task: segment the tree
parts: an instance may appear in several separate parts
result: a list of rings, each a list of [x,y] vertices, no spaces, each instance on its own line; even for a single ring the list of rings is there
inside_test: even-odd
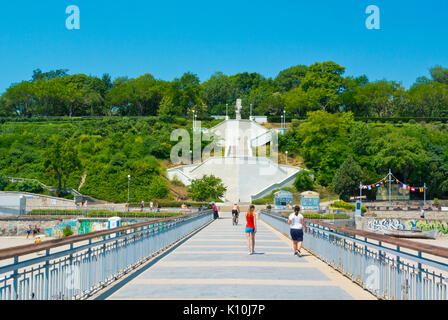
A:
[[[283,70],[279,73],[275,79],[275,81],[281,93],[282,92],[286,92],[294,88],[299,86],[307,71],[308,67],[304,65],[297,65]]]
[[[335,192],[339,195],[341,199],[345,201],[349,200],[350,196],[356,194],[356,190],[358,190],[362,177],[362,172],[360,167],[358,163],[354,159],[350,154],[337,171],[333,179],[332,183]]]
[[[191,198],[196,201],[220,201],[227,189],[223,184],[221,179],[212,175],[204,175],[202,178],[193,180],[191,184],[188,188],[189,193]]]
[[[173,96],[172,96],[174,105],[179,106],[181,111],[181,115],[186,115],[192,110],[196,108],[196,110],[200,109],[203,105],[203,102],[200,96],[201,88],[200,80],[198,76],[190,72],[186,72],[188,73],[184,73],[180,79],[175,79],[172,84],[173,88],[172,92]]]
[[[59,136],[53,136],[51,140],[52,140],[52,145],[48,149],[44,156],[44,165],[47,171],[58,179],[58,189],[61,190],[63,182],[65,188],[67,180],[72,172],[76,170],[81,168],[81,164],[77,152],[74,148],[69,141],[65,141]]]
[[[7,108],[14,112],[17,115],[21,117],[28,117],[33,115],[34,111],[34,98],[36,94],[36,87],[34,83],[25,81],[18,84],[11,85],[6,91],[3,95],[5,106]]]
[[[397,83],[383,80],[375,82],[368,83],[355,89],[355,94],[354,99],[357,105],[359,111],[359,115],[368,116],[376,116],[380,117],[385,116],[392,116],[394,109],[394,97],[398,95],[398,91],[404,91],[403,87]]]
[[[408,94],[410,102],[410,106],[409,110],[413,115],[421,117],[435,117],[442,116],[448,112],[448,85],[437,82],[431,82],[429,83],[423,83],[414,85],[409,89]]]
[[[321,110],[334,112],[339,109],[341,102],[341,93],[343,90],[343,85],[344,79],[342,78],[345,68],[329,60],[328,62],[316,63],[309,67],[299,86],[285,93],[284,98],[286,110],[292,113],[303,115],[308,111]]]
[[[313,181],[310,175],[307,171],[303,170],[302,170],[297,173],[297,175],[295,181],[294,180],[294,185],[297,191],[303,191],[312,190],[313,188]]]
[[[225,75],[221,72],[215,72],[210,78],[210,79],[202,84],[201,97],[204,103],[208,106],[208,110],[210,114],[220,114],[216,107],[220,105],[225,107],[226,103],[230,104],[235,98],[233,93],[233,89],[231,80]]]
[[[107,97],[109,103],[117,107],[122,115],[136,115],[140,116],[147,115],[157,115],[160,104],[167,90],[166,84],[162,81],[155,80],[153,76],[149,74],[146,74],[135,79],[126,80],[125,79],[115,82],[113,88],[108,92]]]
[[[43,72],[39,69],[33,70],[32,81],[42,80],[48,80],[53,79],[59,77],[64,77],[68,75],[68,69],[60,69],[54,70],[47,72]]]
[[[308,120],[297,128],[292,130],[292,134],[294,140],[299,142],[299,146],[295,143],[287,142],[291,147],[295,147],[295,149],[287,149],[291,152],[294,151],[301,154],[305,161],[306,166],[316,172],[315,181],[320,184],[325,186],[331,183],[335,172],[340,166],[352,151],[349,144],[350,130],[354,123],[354,118],[352,113],[345,113],[333,114],[323,111],[308,112]],[[280,144],[279,149],[284,150],[283,143],[285,139],[279,139]]]
[[[448,68],[444,68],[440,66],[436,66],[432,68],[431,67],[430,71],[432,79],[437,82],[445,84],[448,84]]]

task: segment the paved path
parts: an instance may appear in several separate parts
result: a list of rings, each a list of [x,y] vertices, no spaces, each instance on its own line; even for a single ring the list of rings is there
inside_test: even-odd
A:
[[[306,253],[300,258],[294,256],[288,239],[263,222],[259,222],[254,255],[248,255],[243,224],[232,226],[229,214],[224,213],[222,218],[218,219],[189,239],[110,296],[109,299],[274,299],[373,299],[374,297],[315,257]]]

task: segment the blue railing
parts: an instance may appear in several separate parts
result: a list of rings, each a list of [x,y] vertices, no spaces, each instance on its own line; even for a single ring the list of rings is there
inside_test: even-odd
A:
[[[421,250],[416,249],[406,250],[397,245],[400,241],[384,236],[382,241],[372,242],[380,238],[373,235],[369,238],[365,236],[361,237],[336,230],[342,227],[320,223],[306,222],[309,230],[305,235],[303,244],[304,248],[367,290],[380,299],[407,300],[447,300],[448,265],[440,261],[446,258],[446,249],[427,245],[420,245],[426,248]],[[260,218],[283,234],[289,235],[289,227],[286,217],[266,211],[260,211]],[[431,258],[423,257],[424,252],[431,252]],[[437,257],[437,252],[444,251],[443,257]],[[400,240],[404,243],[411,243],[413,242]]]
[[[101,233],[101,237],[91,238],[87,240],[71,243],[65,247],[58,246],[50,249],[56,251],[52,253],[47,248],[44,255],[21,261],[26,255],[15,255],[12,262],[0,268],[0,300],[24,300],[37,299],[52,300],[81,299],[86,297],[109,284],[121,276],[140,265],[158,253],[197,229],[213,220],[213,211],[204,211],[199,213],[168,219],[164,222],[155,224],[148,223],[139,224],[140,227],[132,226],[117,228],[121,232],[116,232],[112,229]],[[15,249],[11,248],[0,251],[0,256],[3,251]],[[75,247],[75,243],[80,246]],[[59,251],[54,250],[59,247]],[[82,237],[90,236],[87,234]]]

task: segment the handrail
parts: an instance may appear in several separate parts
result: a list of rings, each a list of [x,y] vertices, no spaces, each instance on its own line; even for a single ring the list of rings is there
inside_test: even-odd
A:
[[[0,250],[0,260],[16,257],[33,253],[54,248],[65,245],[92,239],[129,230],[148,226],[157,223],[186,218],[195,215],[212,211],[210,210],[204,210],[202,211],[185,214],[181,216],[176,216],[143,222],[111,229],[92,232],[80,235],[74,235],[63,238],[46,241],[35,244],[24,245],[3,249]]]
[[[439,257],[448,258],[448,248],[422,243],[417,243],[410,240],[398,239],[387,235],[383,235],[372,232],[355,229],[317,221],[312,219],[306,219],[306,222],[310,220],[312,224],[327,228],[333,229],[336,232],[343,232],[350,235],[358,236],[375,240],[386,243],[413,250],[418,251]],[[287,215],[268,211],[264,211],[263,213],[272,215],[276,215],[280,217],[287,217]]]

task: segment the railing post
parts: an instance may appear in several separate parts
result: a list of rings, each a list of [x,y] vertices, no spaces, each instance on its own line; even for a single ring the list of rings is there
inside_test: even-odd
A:
[[[49,268],[49,259],[46,259],[45,266],[45,282],[46,286],[45,291],[45,300],[49,300],[50,290],[50,285]],[[48,257],[50,253],[50,250],[48,249],[47,248],[45,256]]]
[[[18,270],[19,269],[15,268],[13,274],[13,300],[18,300]],[[14,259],[14,265],[17,265],[18,263],[18,256],[15,256]]]

